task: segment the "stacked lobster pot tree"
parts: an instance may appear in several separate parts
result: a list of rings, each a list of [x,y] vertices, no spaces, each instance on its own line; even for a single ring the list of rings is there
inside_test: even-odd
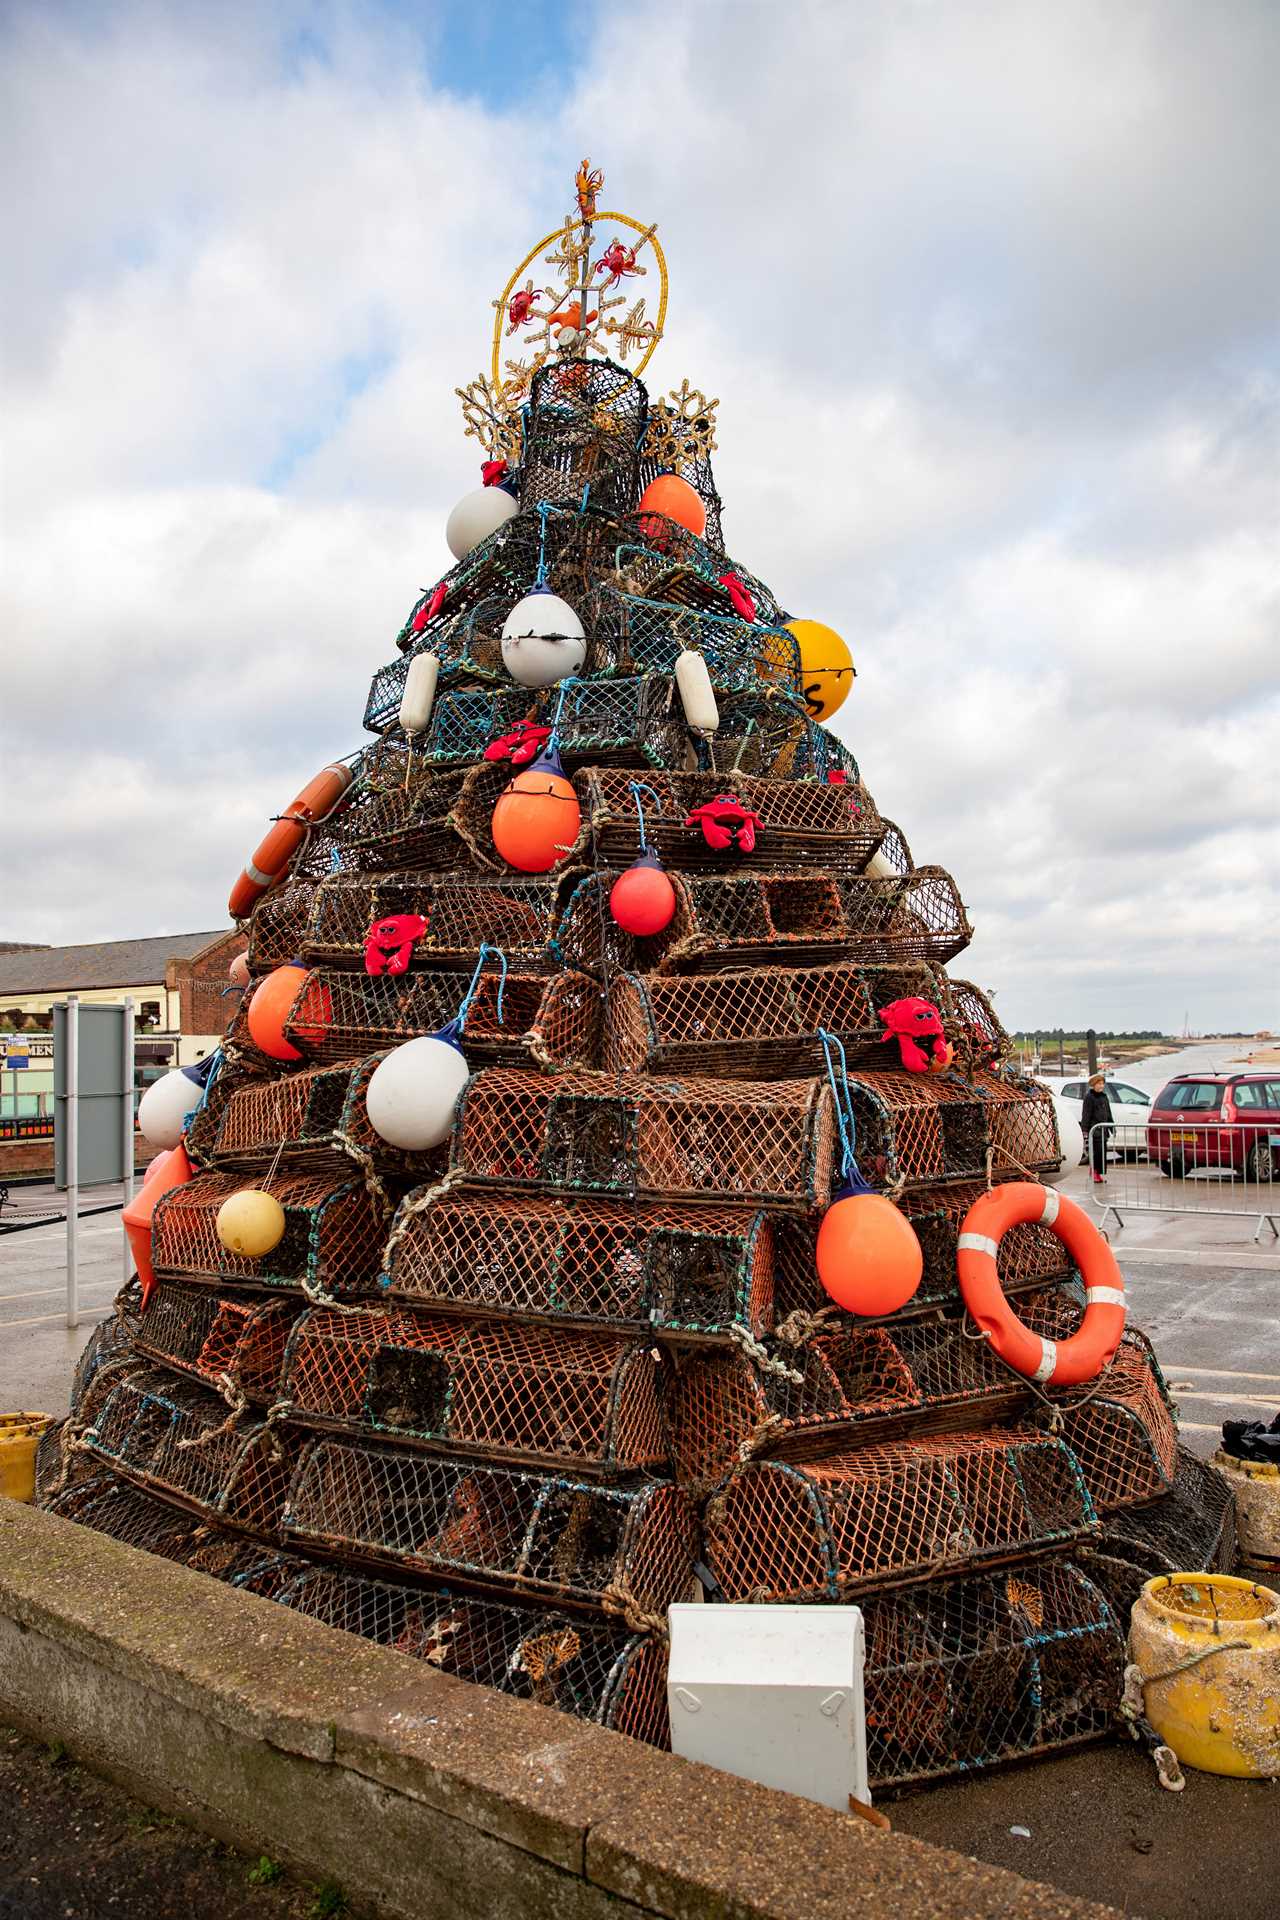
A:
[[[711,1604],[856,1601],[865,1609],[870,1772],[880,1787],[1067,1745],[1106,1731],[1119,1701],[1127,1604],[1148,1571],[1230,1558],[1229,1501],[1178,1445],[1166,1387],[1146,1339],[1125,1326],[1121,1282],[1103,1242],[1050,1186],[1061,1162],[1050,1096],[1010,1067],[1005,1033],[980,989],[950,972],[971,932],[955,884],[881,815],[850,753],[823,724],[853,680],[847,649],[725,554],[710,464],[715,406],[687,387],[656,403],[638,376],[660,335],[666,280],[652,228],[594,209],[599,180],[583,168],[577,213],[535,251],[565,282],[560,297],[513,278],[498,307],[506,361],[462,396],[486,455],[485,481],[449,521],[457,564],[416,602],[366,705],[371,744],[312,781],[253,856],[232,897],[248,933],[242,1000],[212,1073],[169,1088],[142,1123],[166,1147],[129,1218],[141,1278],[82,1369],[72,1418],[40,1464],[45,1500],[60,1512],[465,1676],[665,1744],[665,1609],[700,1590]]]

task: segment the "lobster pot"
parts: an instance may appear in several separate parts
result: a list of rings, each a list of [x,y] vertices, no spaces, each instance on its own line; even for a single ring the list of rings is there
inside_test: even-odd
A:
[[[515,970],[551,971],[557,962],[550,947],[560,918],[562,890],[568,883],[552,875],[545,879],[456,878],[428,873],[403,873],[360,880],[342,875],[317,886],[301,949],[307,960],[363,969],[367,937],[375,921],[412,912],[428,920],[428,929],[412,948],[411,971],[472,968],[484,942],[500,947]]]
[[[1088,1399],[1078,1390],[1062,1392],[1063,1437],[1077,1458],[1095,1509],[1103,1515],[1150,1500],[1171,1488],[1177,1467],[1177,1437],[1175,1416],[1161,1370],[1148,1340],[1138,1329],[1129,1328],[1112,1363]]]
[[[107,1471],[101,1470],[41,1502],[47,1511],[87,1527],[121,1543],[180,1564],[186,1564],[197,1543],[196,1534],[204,1529],[198,1516],[170,1504]]]
[[[705,545],[718,552],[723,548],[721,521],[722,503],[715,486],[710,459],[683,453],[670,460],[661,460],[652,452],[642,452],[639,464],[637,485],[641,494],[660,473],[675,473],[693,487],[702,501],[706,512],[706,526],[703,538]]]
[[[776,779],[804,780],[828,783],[833,772],[846,774],[846,780],[858,781],[858,767],[850,752],[828,730],[809,719],[800,696],[780,691],[764,693],[754,691],[724,696],[720,710],[721,721],[712,750],[713,765],[732,768],[735,774],[769,775]]]
[[[252,1168],[274,1165],[278,1154],[285,1162],[327,1168],[337,1177],[353,1166],[393,1173],[444,1168],[443,1149],[433,1154],[406,1152],[389,1146],[373,1129],[366,1114],[367,1086],[386,1054],[378,1053],[353,1063],[318,1068],[243,1088],[229,1100],[211,1155],[218,1166]],[[299,1018],[297,1002],[292,1018]]]
[[[82,1437],[86,1450],[144,1488],[158,1492],[200,1512],[217,1516],[224,1525],[272,1535],[278,1528],[292,1468],[291,1442],[261,1421],[241,1416],[230,1420],[225,1399],[194,1382],[143,1366],[115,1383],[93,1428]]]
[[[69,1420],[65,1418],[49,1422],[35,1444],[33,1501],[39,1506],[45,1506],[54,1493],[66,1485],[72,1478],[71,1469],[80,1456],[70,1447]]]
[[[139,1283],[135,1277],[123,1287],[116,1297],[113,1313],[93,1329],[76,1363],[70,1395],[70,1413],[79,1413],[89,1387],[100,1371],[130,1354],[138,1331],[141,1294]]]
[[[315,881],[304,876],[299,878],[287,877],[257,902],[249,919],[248,964],[252,975],[261,976],[296,958],[301,950]]]
[[[748,1464],[729,1479],[707,1508],[705,1543],[707,1560],[728,1600],[807,1601],[853,1597],[865,1586],[930,1575],[1073,1540],[1096,1529],[1094,1512],[1073,1456],[1065,1444],[1027,1429],[1009,1429],[996,1434],[950,1436],[872,1446],[803,1467],[770,1460]]]
[[[665,1462],[657,1365],[646,1346],[610,1335],[515,1324],[473,1322],[390,1309],[353,1315],[318,1309],[304,1316],[293,1331],[286,1360],[285,1391],[299,1419],[374,1430],[395,1437],[609,1475],[660,1466]]]
[[[326,878],[332,871],[361,872],[406,868],[453,868],[466,863],[466,849],[450,820],[468,773],[466,768],[435,768],[417,748],[412,751],[403,738],[388,738],[368,749],[363,758],[354,800],[334,824],[336,865],[330,856],[316,866],[316,878]]]
[[[771,964],[812,965],[841,962],[892,967],[922,962],[938,969],[966,947],[972,934],[953,881],[941,869],[921,868],[902,878],[843,877],[836,873],[727,873],[719,877],[671,872],[677,906],[669,928],[654,936],[633,937],[615,926],[608,912],[608,894],[617,872],[589,875],[570,896],[559,938],[568,963],[593,971],[701,973]]]
[[[479,866],[497,874],[509,875],[512,871],[494,845],[492,823],[495,806],[512,779],[524,769],[514,767],[508,762],[482,762],[469,771],[454,812],[454,824],[470,858]],[[557,873],[574,864],[581,864],[589,832],[589,821],[581,818],[572,838],[566,837],[560,847],[550,872]]]
[[[659,1613],[691,1589],[697,1530],[694,1512],[680,1489],[666,1483],[619,1490],[555,1475],[436,1458],[402,1448],[354,1446],[342,1439],[319,1438],[304,1448],[285,1512],[285,1538],[306,1548],[487,1586],[600,1608],[606,1603]]]
[[[152,1235],[152,1259],[157,1278],[192,1281],[224,1288],[228,1284],[295,1290],[351,1298],[377,1289],[386,1224],[360,1175],[281,1170],[267,1177],[253,1176],[252,1185],[276,1198],[285,1212],[286,1230],[277,1247],[257,1260],[232,1254],[223,1247],[216,1233],[217,1212],[225,1200],[251,1182],[241,1173],[208,1172],[163,1196],[156,1205]]]
[[[1012,1042],[986,996],[972,982],[944,977],[947,1037],[954,1047],[958,1058],[962,1059],[972,1068],[997,1066],[1008,1060],[1012,1053]]]
[[[520,506],[528,510],[546,501],[577,509],[587,496],[596,511],[619,514],[632,508],[638,495],[638,449],[648,419],[648,397],[642,382],[612,362],[581,359],[544,364],[532,377],[520,467]]]
[[[921,1286],[910,1302],[893,1316],[895,1327],[907,1316],[930,1312],[938,1306],[961,1305],[956,1272],[957,1240],[970,1207],[986,1189],[981,1183],[928,1188],[905,1192],[898,1203],[917,1235],[924,1256]],[[778,1226],[775,1308],[779,1322],[795,1311],[809,1314],[823,1309],[832,1314],[831,1300],[819,1283],[816,1270],[817,1222],[788,1219]],[[1013,1226],[1000,1240],[996,1267],[1004,1294],[1013,1296],[1069,1276],[1073,1271],[1064,1245],[1044,1224],[1029,1223]]]
[[[658,675],[669,682],[682,651],[693,650],[703,655],[713,687],[720,693],[752,694],[761,680],[782,694],[801,698],[802,680],[798,642],[785,627],[749,622],[730,612],[711,611],[605,586],[599,592],[593,625],[596,665],[618,674]]]
[[[741,868],[753,870],[812,866],[857,873],[873,855],[883,834],[880,818],[864,787],[762,780],[740,774],[654,773],[648,783],[657,800],[644,795],[646,839],[668,865],[680,873],[720,872]],[[598,767],[586,773],[582,805],[591,822],[594,849],[599,863],[622,868],[641,853],[639,816],[625,771]],[[747,854],[731,846],[723,851],[709,847],[698,822],[685,826],[687,815],[727,792],[760,817],[753,850]]]
[[[678,1198],[716,1198],[730,1192],[736,1199],[804,1211],[827,1202],[831,1186],[834,1128],[831,1096],[824,1080],[771,1082],[699,1080],[663,1081],[618,1075],[566,1072],[550,1077],[496,1067],[475,1076],[464,1090],[453,1140],[452,1171],[478,1183]]]
[[[474,690],[441,696],[453,704],[443,711],[439,736],[434,733],[435,719],[414,747],[414,763],[465,757],[477,762],[491,742],[524,721],[556,730],[561,759],[568,765],[600,764],[636,768],[682,766],[687,752],[687,736],[672,682],[659,676],[567,681],[541,691],[507,687],[482,695]],[[399,740],[383,742],[382,753],[407,756],[407,747]],[[478,700],[489,701],[485,726],[477,728]],[[458,768],[449,775],[461,783],[470,769]],[[403,677],[407,662],[383,671]],[[463,739],[468,747],[466,757],[456,750]],[[507,779],[517,769],[504,761]],[[462,714],[473,715],[459,732]]]
[[[1110,1733],[1118,1709],[1124,1656],[1122,1626],[1099,1588],[1072,1562],[1046,1561],[1006,1571],[979,1573],[870,1597],[862,1602],[866,1642],[864,1678],[869,1778],[877,1791],[1058,1750]]]
[[[470,972],[415,973],[377,976],[321,966],[310,970],[285,1025],[286,1036],[314,1059],[339,1063],[437,1031],[452,1021],[469,987]],[[482,974],[467,1017],[464,1039],[465,1056],[473,1065],[550,1063],[591,1067],[598,1059],[602,1010],[600,985],[577,972],[555,975],[529,971],[509,972],[503,984],[495,971]]]
[[[732,572],[753,599],[758,623],[776,629],[783,627],[788,617],[768,586],[738,561],[729,558],[675,523],[665,523],[661,547],[648,539],[648,530],[655,516],[647,513],[625,517],[610,546],[609,556],[628,593],[642,598],[736,618],[732,598],[724,582],[724,574]]]
[[[188,1120],[183,1142],[193,1168],[209,1167],[229,1102],[238,1091],[263,1084],[270,1074],[280,1073],[280,1063],[268,1061],[248,1039],[247,1023],[241,1004],[229,1031],[228,1040],[235,1054],[234,1064],[227,1061],[212,1075],[201,1104]]]
[[[219,1392],[225,1385],[250,1402],[266,1405],[276,1400],[289,1330],[298,1310],[297,1302],[221,1296],[206,1289],[184,1287],[167,1282],[158,1284],[143,1318],[137,1342],[137,1353],[190,1375]]]
[[[716,1336],[738,1326],[757,1336],[772,1319],[773,1225],[761,1210],[725,1205],[633,1204],[516,1193],[496,1195],[464,1188],[440,1196],[422,1208],[410,1194],[393,1228],[387,1278],[392,1298],[444,1309],[467,1309],[691,1336]]]
[[[822,1072],[824,1064],[819,1028],[839,1037],[850,1065],[886,1063],[886,1052],[877,1007],[909,993],[935,999],[943,992],[937,974],[919,963],[905,968],[861,969],[849,964],[810,968],[774,967],[699,975],[616,975],[609,981],[605,1065],[617,1071],[725,1074],[734,1077]]]
[[[435,697],[428,725],[413,741],[413,763],[426,769],[455,768],[463,771],[481,757],[490,740],[511,729],[529,714],[531,696],[524,689],[508,684],[495,687],[456,686],[442,683]],[[388,663],[373,676],[363,722],[368,731],[385,734],[398,727],[398,714],[409,670],[409,656]]]
[[[437,1670],[592,1721],[664,1749],[670,1746],[666,1706],[666,1644],[617,1624],[593,1622],[523,1604],[435,1593],[328,1568],[309,1566],[285,1580],[273,1598],[306,1616],[428,1662]]]
[[[1114,1511],[1105,1518],[1097,1543],[1088,1554],[1088,1570],[1105,1588],[1120,1617],[1125,1618],[1146,1581],[1153,1576],[1183,1571],[1234,1572],[1239,1560],[1234,1497],[1223,1475],[1180,1445],[1176,1449],[1174,1476],[1169,1490],[1151,1502]]]

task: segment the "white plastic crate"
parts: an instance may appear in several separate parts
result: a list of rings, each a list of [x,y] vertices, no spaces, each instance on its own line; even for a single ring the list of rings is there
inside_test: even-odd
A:
[[[861,1609],[851,1606],[677,1604],[670,1607],[669,1701],[673,1752],[745,1778],[846,1811],[850,1796],[869,1804],[863,1683],[864,1635]]]

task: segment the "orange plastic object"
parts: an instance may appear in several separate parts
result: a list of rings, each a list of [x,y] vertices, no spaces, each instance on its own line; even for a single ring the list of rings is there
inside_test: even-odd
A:
[[[923,1274],[923,1252],[915,1231],[903,1213],[882,1195],[855,1191],[836,1198],[822,1219],[816,1242],[816,1261],[820,1282],[835,1303],[850,1312],[869,1317],[887,1315],[900,1309],[917,1291]]]
[[[235,882],[228,903],[231,917],[238,920],[250,912],[257,900],[285,876],[310,827],[332,814],[352,783],[352,769],[340,762],[325,767],[306,785],[260,843]]]
[[[255,989],[246,1016],[250,1037],[256,1047],[270,1058],[283,1062],[295,1062],[302,1058],[302,1052],[285,1038],[284,1025],[309,970],[299,962],[289,962],[273,970]]]
[[[581,816],[577,793],[568,778],[540,763],[517,774],[498,798],[492,816],[493,847],[511,867],[526,873],[546,873],[574,846],[580,830]]]
[[[639,511],[662,515],[701,538],[706,528],[706,509],[696,490],[686,481],[674,474],[663,474],[654,479],[645,489],[639,501]],[[660,521],[641,525],[645,537],[660,539],[663,531]]]
[[[192,1180],[194,1171],[184,1145],[180,1145],[159,1156],[149,1166],[141,1188],[122,1213],[122,1221],[142,1286],[142,1304],[145,1308],[155,1284],[151,1255],[151,1226],[155,1205],[164,1194]]]

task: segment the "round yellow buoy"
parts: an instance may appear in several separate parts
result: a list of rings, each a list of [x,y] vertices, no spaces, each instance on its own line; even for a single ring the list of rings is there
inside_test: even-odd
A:
[[[840,635],[823,623],[809,619],[791,619],[786,628],[796,639],[799,653],[803,699],[810,718],[819,721],[828,720],[843,703],[849,692],[855,673],[849,648]]]
[[[1280,1778],[1280,1593],[1222,1573],[1177,1573],[1148,1580],[1132,1609],[1128,1657],[1141,1678],[1145,1717],[1182,1763],[1202,1771],[1242,1778]]]
[[[240,1257],[256,1259],[272,1251],[283,1237],[286,1221],[283,1208],[274,1196],[262,1190],[244,1189],[230,1196],[219,1209],[216,1220],[216,1230],[222,1246],[229,1252]]]
[[[18,1501],[30,1503],[34,1499],[36,1450],[41,1437],[53,1422],[51,1416],[38,1412],[22,1411],[0,1415],[0,1495]]]

